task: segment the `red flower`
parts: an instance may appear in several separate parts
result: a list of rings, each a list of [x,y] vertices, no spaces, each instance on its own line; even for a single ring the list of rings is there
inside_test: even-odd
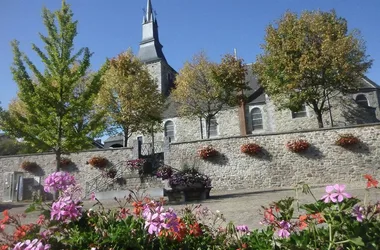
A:
[[[198,223],[194,223],[193,225],[189,225],[190,229],[189,234],[194,236],[198,236],[202,234],[202,231]]]
[[[371,175],[367,174],[363,176],[365,177],[364,178],[368,179],[367,180],[367,188],[371,188],[372,186],[376,188],[377,188],[379,182],[374,178]]]

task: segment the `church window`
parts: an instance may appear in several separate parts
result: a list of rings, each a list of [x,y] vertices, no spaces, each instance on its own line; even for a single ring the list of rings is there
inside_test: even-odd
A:
[[[174,128],[174,123],[171,121],[167,121],[164,126],[164,129],[165,137],[168,137],[169,138],[169,142],[170,142],[174,141],[175,137]]]
[[[361,94],[360,94],[356,96],[356,100],[355,100],[357,104],[364,107],[368,107],[369,105],[368,101],[365,95]]]
[[[306,105],[304,104],[303,104],[300,110],[296,112],[293,112],[292,110],[292,118],[300,118],[307,117]]]
[[[258,130],[263,129],[263,122],[261,110],[258,108],[253,108],[251,111],[252,128],[253,132],[254,130]]]

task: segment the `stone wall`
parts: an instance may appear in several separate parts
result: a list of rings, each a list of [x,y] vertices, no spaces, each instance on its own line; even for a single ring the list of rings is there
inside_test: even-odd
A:
[[[165,156],[166,163],[179,169],[185,164],[198,167],[200,171],[212,177],[212,184],[215,189],[224,190],[230,189],[249,188],[260,189],[278,187],[289,187],[300,181],[304,181],[309,184],[350,183],[364,185],[363,174],[372,174],[378,177],[380,157],[380,124],[343,128],[325,129],[310,131],[256,135],[241,137],[235,137],[170,144],[169,149]],[[359,137],[362,143],[349,149],[343,148],[334,144],[339,134],[351,133]],[[287,150],[285,143],[292,139],[306,139],[312,145],[307,152],[301,154],[293,153]],[[196,153],[198,149],[211,143],[221,154],[211,161],[200,160]],[[257,157],[248,156],[240,152],[240,145],[253,141],[263,147],[264,154]]]
[[[55,155],[50,153],[38,154],[13,156],[0,157],[0,173],[2,177],[8,172],[24,172],[24,198],[26,199],[31,198],[32,189],[38,187],[38,177],[40,177],[40,183],[43,183],[45,177],[56,170]],[[132,159],[132,148],[119,148],[117,149],[97,150],[93,150],[76,153],[72,153],[64,156],[70,158],[74,165],[68,169],[76,178],[77,182],[84,188],[86,182],[91,180],[102,173],[98,169],[91,167],[92,166],[85,163],[94,156],[101,156],[107,158],[111,165],[116,165],[122,162]],[[40,168],[37,172],[32,173],[26,172],[20,167],[23,161],[36,162]],[[0,178],[0,200],[3,200],[4,188],[4,177]]]

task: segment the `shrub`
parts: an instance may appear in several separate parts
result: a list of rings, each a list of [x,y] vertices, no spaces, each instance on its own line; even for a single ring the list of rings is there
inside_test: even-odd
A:
[[[341,134],[340,133],[339,138],[335,143],[337,145],[344,147],[346,147],[357,144],[360,142],[359,138],[356,137],[352,134]]]
[[[100,168],[100,169],[104,168],[108,165],[108,161],[107,159],[103,157],[95,156],[96,157],[92,157],[88,162],[90,165],[96,168]]]
[[[248,144],[243,144],[241,147],[241,152],[249,155],[255,155],[261,152],[262,150],[262,149],[258,144],[254,143],[246,143]]]
[[[309,142],[303,139],[299,139],[297,140],[293,140],[289,141],[286,143],[286,147],[292,152],[296,152],[295,153],[306,151],[310,146]]]
[[[24,170],[29,172],[33,172],[33,171],[37,170],[38,166],[39,167],[37,163],[35,162],[24,161],[23,163],[22,161],[21,168]]]
[[[217,156],[218,155],[218,151],[215,149],[214,149],[212,145],[207,145],[209,146],[204,146],[200,149],[198,150],[198,154],[200,158],[205,159],[206,159]]]

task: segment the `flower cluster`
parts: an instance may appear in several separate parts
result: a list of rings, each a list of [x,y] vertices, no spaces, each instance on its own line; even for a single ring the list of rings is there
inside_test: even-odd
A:
[[[24,161],[23,163],[22,161],[21,168],[26,171],[31,172],[37,169],[38,168],[38,164],[35,162]]]
[[[106,158],[97,156],[96,157],[92,157],[88,162],[91,166],[102,169],[103,168],[107,166],[108,162],[108,160]]]
[[[338,136],[340,137],[339,138],[335,143],[335,144],[343,147],[346,147],[357,144],[360,142],[359,138],[358,138],[351,134],[342,134]]]
[[[82,206],[78,205],[78,201],[73,200],[70,196],[64,196],[60,198],[59,199],[59,200],[53,203],[51,209],[51,220],[55,220],[67,222],[80,218],[82,214]]]
[[[131,169],[131,170],[135,170],[142,171],[145,163],[146,163],[146,160],[142,159],[134,159],[136,160],[131,160],[127,161],[127,167]]]
[[[165,180],[171,178],[172,174],[173,174],[173,170],[172,167],[165,165],[163,166],[158,168],[156,174],[156,175],[158,178],[162,178],[162,180]]]
[[[63,191],[76,184],[74,176],[66,172],[55,172],[49,175],[45,180],[44,191],[47,192],[53,193],[57,191]]]
[[[17,243],[13,249],[14,250],[47,250],[51,248],[52,247],[48,244],[44,244],[40,241],[42,240],[35,239],[33,240],[25,240],[27,241]]]
[[[300,215],[299,218],[298,227],[300,230],[304,230],[309,224],[309,222],[312,222],[316,224],[320,224],[325,222],[325,220],[321,214],[322,213],[314,213],[316,214],[312,214]]]
[[[367,188],[371,188],[372,187],[376,188],[378,187],[378,183],[379,183],[374,177],[368,174],[366,174],[365,173],[364,178],[367,179]]]
[[[195,185],[193,184],[200,184],[201,187],[210,187],[211,185],[211,179],[206,175],[199,173],[196,169],[192,168],[188,169],[174,173],[169,180],[169,183],[172,188],[176,188],[177,186],[184,187],[191,187]]]
[[[246,143],[248,144],[243,144],[241,147],[241,152],[247,154],[251,155],[255,155],[261,152],[262,150],[262,149],[258,144],[254,143]]]
[[[326,186],[325,191],[326,189],[326,194],[320,199],[322,200],[326,203],[332,202],[339,203],[337,202],[342,202],[344,198],[351,198],[352,196],[344,191],[346,187],[346,185],[342,184],[343,185],[337,184],[333,185],[335,186]]]
[[[200,158],[205,159],[206,159],[217,156],[218,155],[218,151],[215,149],[214,149],[212,145],[207,145],[209,146],[205,146],[198,150],[198,154]]]
[[[63,167],[70,166],[68,165],[72,164],[72,162],[70,158],[62,157],[60,160],[60,166]]]
[[[287,142],[286,145],[286,146],[288,149],[289,150],[296,153],[301,152],[307,150],[310,146],[309,142],[305,141],[307,140],[300,139],[298,140],[292,140]]]
[[[117,170],[113,168],[112,168],[108,170],[107,169],[106,175],[107,177],[113,179],[115,178],[117,174]]]
[[[174,213],[174,210],[170,208],[165,213],[162,204],[158,204],[152,200],[151,204],[145,204],[142,215],[145,220],[145,228],[148,229],[148,233],[158,235],[164,229],[170,229],[175,232],[179,232],[179,225],[176,213]]]

